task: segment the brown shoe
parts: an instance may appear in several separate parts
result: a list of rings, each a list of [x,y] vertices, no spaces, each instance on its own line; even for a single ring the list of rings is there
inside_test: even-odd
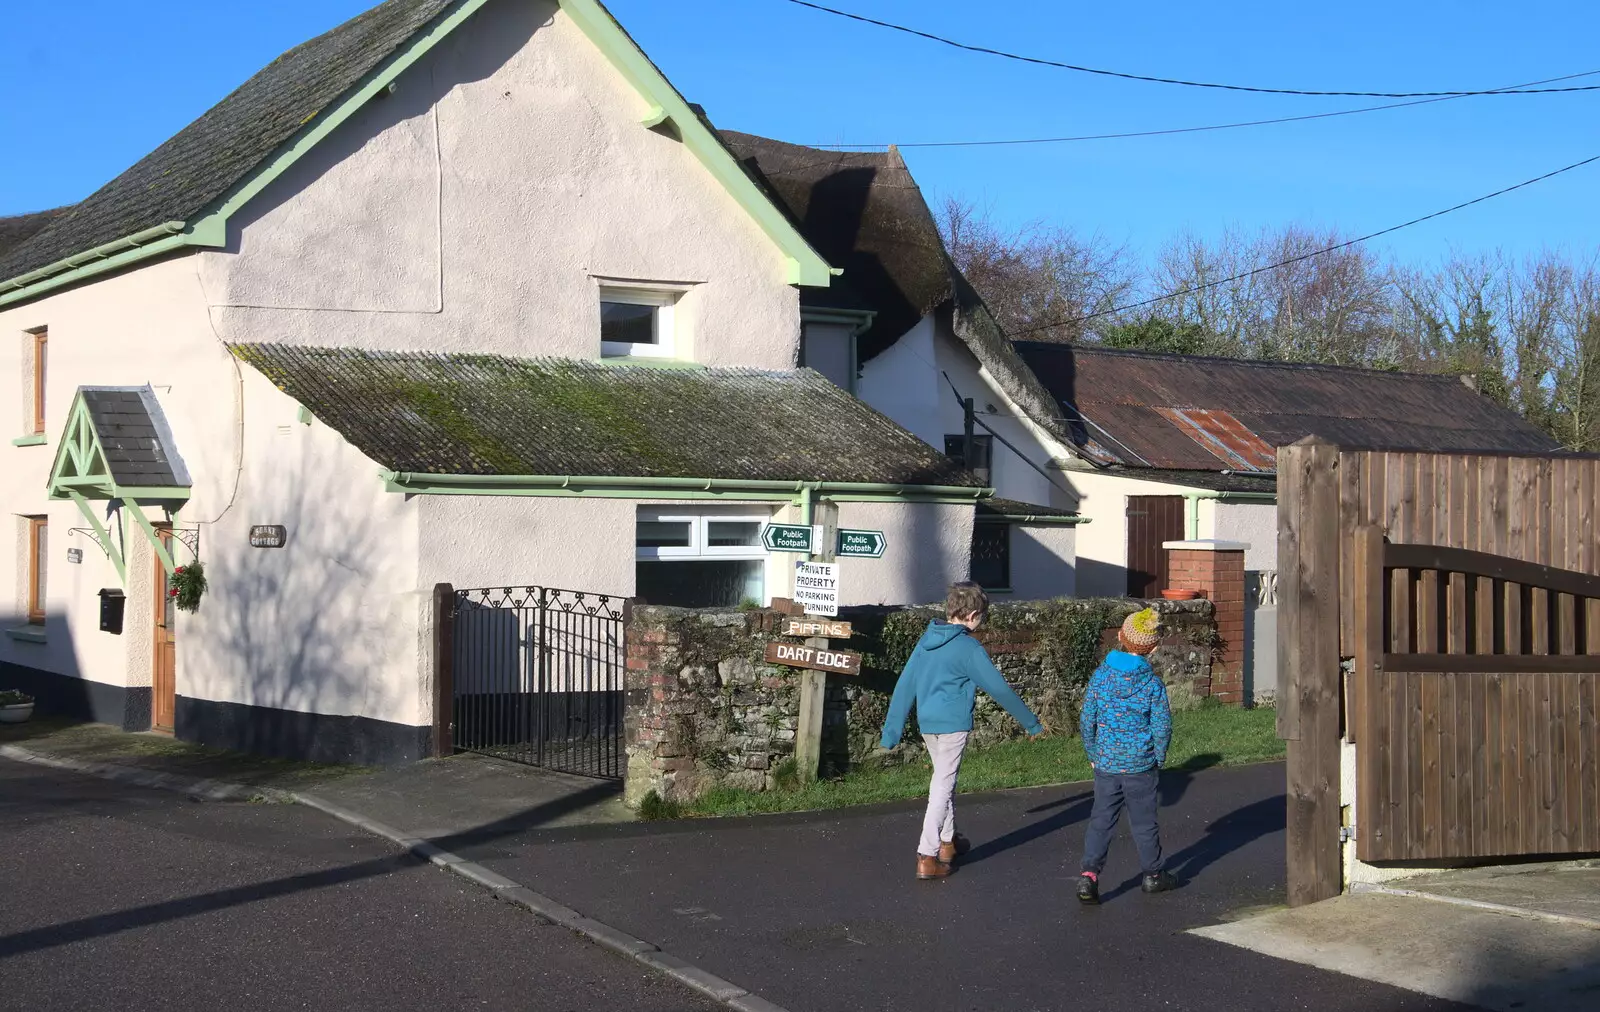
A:
[[[957,857],[966,853],[970,848],[969,841],[958,833],[951,841],[941,843],[938,857],[940,861],[948,865],[954,865]]]
[[[954,870],[953,866],[933,856],[928,856],[919,854],[917,862],[917,879],[922,880],[928,880],[941,878],[949,876]]]

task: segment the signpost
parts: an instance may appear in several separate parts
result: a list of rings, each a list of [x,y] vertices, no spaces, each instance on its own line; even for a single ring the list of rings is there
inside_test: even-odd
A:
[[[821,541],[821,537],[817,527],[811,525],[769,524],[764,528],[762,537],[763,545],[770,551],[812,554]]]
[[[882,558],[886,546],[886,539],[882,531],[871,530],[839,529],[836,550],[837,555],[843,557]]]
[[[853,651],[826,649],[804,644],[797,644],[774,641],[767,644],[764,658],[767,663],[780,664],[812,670],[849,675],[859,675],[863,656]]]
[[[803,637],[820,637],[832,639],[849,639],[853,634],[853,626],[849,621],[788,618],[783,634],[787,636]]]
[[[795,583],[793,599],[803,606],[806,615],[834,616],[838,615],[839,579],[839,568],[838,563],[797,561],[795,565]]]

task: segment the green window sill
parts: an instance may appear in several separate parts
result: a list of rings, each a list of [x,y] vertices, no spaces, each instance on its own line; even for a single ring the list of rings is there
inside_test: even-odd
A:
[[[42,445],[47,444],[47,436],[41,433],[20,437],[12,440],[12,445],[19,447]]]
[[[40,626],[30,625],[5,629],[5,635],[14,641],[43,644],[47,642],[47,636],[44,628]]]

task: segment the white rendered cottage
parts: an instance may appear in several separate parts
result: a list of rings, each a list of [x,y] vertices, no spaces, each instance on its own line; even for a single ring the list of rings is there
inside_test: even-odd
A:
[[[283,56],[119,177],[71,208],[0,221],[0,396],[18,427],[3,459],[0,507],[15,524],[0,561],[14,596],[0,623],[0,685],[37,693],[42,707],[222,746],[323,759],[392,763],[427,755],[451,704],[438,685],[433,588],[564,587],[613,602],[638,595],[655,603],[757,604],[792,592],[792,558],[761,547],[762,524],[832,502],[841,524],[886,532],[884,557],[842,561],[841,604],[928,602],[967,572],[980,480],[811,372],[799,369],[803,291],[829,286],[835,271],[595,0],[391,0]],[[196,613],[178,612],[169,593],[175,569],[199,559],[210,585]]]

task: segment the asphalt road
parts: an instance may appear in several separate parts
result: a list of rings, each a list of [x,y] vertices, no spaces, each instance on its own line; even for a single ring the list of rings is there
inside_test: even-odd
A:
[[[723,1007],[642,967],[491,897],[482,889],[396,853],[392,846],[300,806],[203,803],[0,759],[0,1009],[19,1012],[314,1009],[344,1012],[455,1012],[459,1010],[709,1010]]]
[[[1282,902],[1284,874],[1283,769],[1276,764],[1168,777],[1164,782],[1163,834],[1171,864],[1188,883],[1175,893],[1149,897],[1137,890],[1138,865],[1124,824],[1104,876],[1105,906],[1082,909],[1072,894],[1090,802],[1087,784],[958,799],[958,822],[975,845],[959,873],[943,882],[918,882],[912,876],[920,810],[904,804],[822,815],[494,833],[493,828],[441,842],[590,915],[652,942],[795,1012],[928,1012],[932,1010],[1084,1010],[1128,1012],[1162,1009],[1232,1012],[1443,1012],[1467,1007],[1268,957],[1183,933],[1253,907]]]

